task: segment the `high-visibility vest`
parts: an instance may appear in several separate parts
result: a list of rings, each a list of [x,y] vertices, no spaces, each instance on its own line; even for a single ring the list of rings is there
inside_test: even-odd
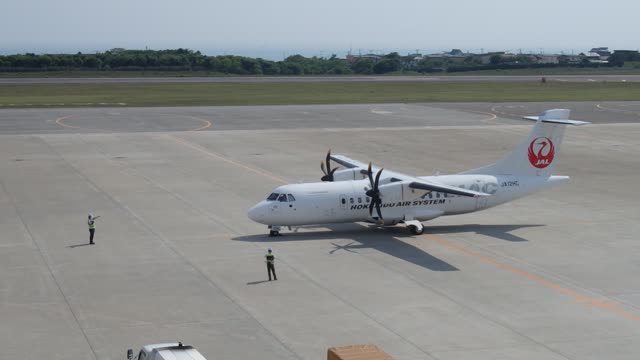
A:
[[[95,229],[95,221],[93,220],[88,220],[88,223],[89,229]]]
[[[268,264],[273,264],[274,262],[275,256],[273,254],[269,254],[269,253],[265,255],[266,260]]]

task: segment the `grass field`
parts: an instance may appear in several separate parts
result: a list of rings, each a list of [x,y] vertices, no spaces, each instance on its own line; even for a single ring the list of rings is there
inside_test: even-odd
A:
[[[206,77],[235,76],[221,73],[206,71],[114,71],[80,70],[71,70],[69,71],[44,71],[22,72],[0,72],[0,78],[119,78],[142,77]]]
[[[492,76],[506,75],[515,76],[519,75],[523,76],[530,75],[540,76],[563,75],[640,75],[640,62],[626,62],[624,67],[606,67],[594,68],[566,67],[530,69],[512,69],[484,70],[464,72],[444,73],[440,72],[423,74],[413,71],[404,71],[375,75],[379,76],[436,76],[440,77],[447,76],[481,75]],[[110,71],[86,70],[70,70],[68,71],[44,71],[22,72],[0,72],[0,78],[112,78],[135,77],[226,77],[230,76],[245,77],[252,77],[245,75],[231,75],[222,73],[206,71],[129,71],[114,70]],[[366,77],[367,75],[352,74],[351,76],[361,76]]]
[[[197,84],[112,84],[78,85],[0,85],[0,108],[26,107],[115,106],[183,106],[206,105],[256,105],[378,103],[453,102],[518,102],[583,101],[640,101],[640,82],[614,82],[564,83],[550,82],[543,84],[538,82],[514,83],[505,82],[491,83],[482,82],[474,83],[442,82],[433,83],[413,82],[395,82],[373,83],[346,82],[342,83],[278,83],[256,84],[219,83]]]

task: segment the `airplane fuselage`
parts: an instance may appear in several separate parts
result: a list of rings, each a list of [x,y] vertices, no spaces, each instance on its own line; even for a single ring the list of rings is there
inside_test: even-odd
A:
[[[426,221],[441,216],[463,214],[486,209],[519,198],[551,186],[568,181],[567,176],[535,177],[495,176],[490,175],[447,175],[419,177],[420,179],[433,180],[443,184],[490,194],[490,196],[476,198],[410,188],[404,185],[396,186],[390,180],[379,185],[383,191],[381,210],[386,225],[391,225],[408,220]],[[345,181],[291,184],[278,187],[271,196],[275,200],[264,200],[249,211],[249,217],[257,222],[273,226],[290,226],[367,221],[371,222],[377,219],[369,214],[370,198],[365,194],[370,187],[368,179]],[[280,197],[281,193],[287,196]]]

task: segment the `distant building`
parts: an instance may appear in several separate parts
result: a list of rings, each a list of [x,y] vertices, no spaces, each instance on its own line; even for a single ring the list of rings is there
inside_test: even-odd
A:
[[[492,55],[493,56],[496,55],[504,56],[505,54],[505,52],[488,52],[490,53],[486,53],[478,55],[477,56],[480,60],[483,65],[490,64]]]
[[[612,53],[608,50],[608,47],[596,47],[598,48],[593,48],[588,52],[590,53],[594,53],[598,54],[600,60],[607,60]]]
[[[371,54],[357,55],[350,55],[352,54],[347,55],[346,60],[348,63],[352,64],[356,62],[361,59],[369,59],[373,61],[375,63],[382,59],[385,56],[376,54],[369,53]]]
[[[618,54],[622,54],[628,57],[635,57],[639,55],[639,51],[637,50],[614,50],[614,53]]]
[[[445,54],[450,57],[465,57],[466,55],[459,49],[452,49],[450,52],[446,53]]]
[[[608,59],[609,55],[603,60],[601,55],[599,53],[595,52],[589,52],[584,55],[584,56],[588,61],[589,63],[594,64],[605,64],[609,62],[605,59]]]
[[[584,58],[584,54],[580,54],[582,55],[562,55],[558,56],[559,63],[564,64],[579,64],[581,63],[583,58]]]

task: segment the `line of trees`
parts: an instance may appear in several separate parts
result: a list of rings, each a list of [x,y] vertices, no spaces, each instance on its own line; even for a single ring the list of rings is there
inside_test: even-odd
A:
[[[416,62],[413,56],[400,56],[397,51],[375,59],[362,57],[353,62],[337,58],[335,54],[328,58],[322,57],[306,57],[299,55],[290,56],[282,61],[272,61],[263,59],[229,55],[219,56],[206,56],[197,51],[186,49],[164,50],[135,50],[113,49],[104,53],[86,54],[47,54],[37,55],[32,53],[0,56],[0,72],[83,71],[177,71],[183,72],[200,71],[223,74],[244,75],[328,75],[351,74],[382,74],[403,71],[410,71],[422,73],[445,72],[456,72],[480,70],[532,68],[544,68],[562,66],[600,66],[588,64],[588,61],[581,64],[539,64],[532,61],[531,57],[524,55],[506,58],[500,55],[492,56],[489,64],[482,64],[477,56],[469,56],[460,61],[453,62],[446,57],[438,58],[426,58]],[[615,52],[610,59],[609,66],[622,66],[625,61],[639,61],[637,52],[621,53]]]
[[[309,58],[298,55],[291,56],[282,61],[271,61],[263,59],[229,55],[219,56],[206,56],[197,51],[187,49],[165,50],[156,51],[152,50],[135,50],[113,49],[104,53],[88,54],[48,54],[38,55],[30,53],[4,56],[0,56],[0,72],[58,71],[79,70],[108,71],[114,70],[125,71],[205,71],[226,74],[249,75],[313,75],[336,74],[350,74],[354,72],[345,59],[338,59],[335,54],[329,58],[313,57]]]

